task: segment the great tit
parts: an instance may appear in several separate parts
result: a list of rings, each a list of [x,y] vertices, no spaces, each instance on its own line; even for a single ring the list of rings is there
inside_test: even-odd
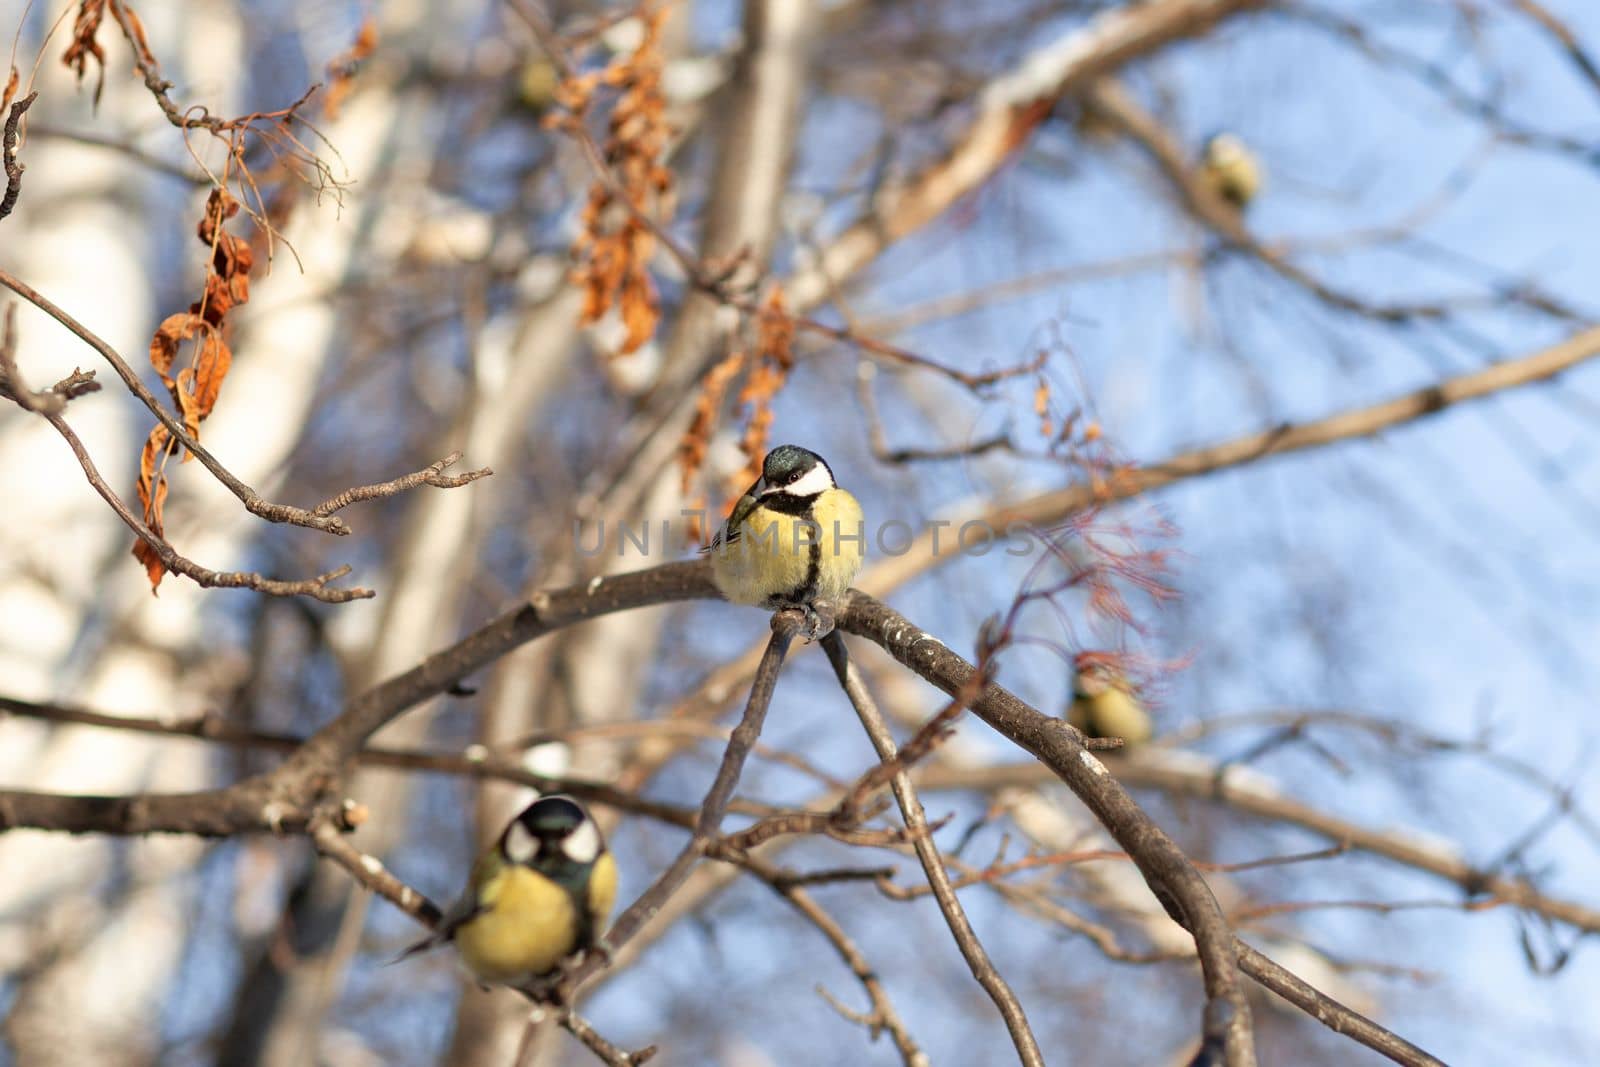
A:
[[[813,604],[836,602],[848,589],[863,561],[866,536],[862,509],[853,495],[838,487],[827,463],[818,454],[794,445],[780,445],[764,457],[761,477],[742,495],[706,550],[711,553],[713,580],[727,601],[777,610],[800,606],[814,620]]]
[[[1262,167],[1258,159],[1242,139],[1234,134],[1225,132],[1214,135],[1206,142],[1201,159],[1201,174],[1208,185],[1223,199],[1241,209],[1247,206],[1259,192],[1263,181]]]
[[[578,802],[564,794],[539,798],[520,813],[474,864],[467,887],[445,912],[433,933],[405,950],[396,960],[453,941],[464,964],[481,982],[514,984],[554,973],[567,958],[594,947],[614,903],[617,881],[615,862],[605,845],[598,826]]]
[[[1094,738],[1121,737],[1130,748],[1149,740],[1153,731],[1151,718],[1126,679],[1109,655],[1098,652],[1080,652],[1074,660],[1075,674],[1072,700],[1067,717],[1070,724]]]

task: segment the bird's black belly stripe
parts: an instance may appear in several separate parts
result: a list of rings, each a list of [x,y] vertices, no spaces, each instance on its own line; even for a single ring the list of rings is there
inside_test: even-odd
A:
[[[809,556],[806,576],[800,584],[785,592],[769,597],[769,606],[776,608],[793,605],[810,603],[814,599],[819,581],[822,555],[822,547],[819,536],[815,536],[809,547]],[[813,530],[814,535],[818,532]]]
[[[591,949],[595,942],[595,917],[589,905],[590,895],[590,882],[595,871],[592,863],[577,887],[568,886],[568,892],[574,906],[575,913],[578,918],[575,943],[573,951]]]

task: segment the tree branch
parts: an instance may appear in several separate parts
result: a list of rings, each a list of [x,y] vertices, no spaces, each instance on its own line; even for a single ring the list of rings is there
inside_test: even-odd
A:
[[[0,195],[0,220],[12,214],[20,192],[22,175],[26,167],[17,160],[18,127],[21,119],[37,98],[39,94],[35,91],[13,102],[4,121],[3,136],[0,136],[0,159],[6,178],[4,193]]]
[[[1204,879],[1176,844],[1144,813],[1106,768],[1081,742],[1079,732],[1058,719],[1047,717],[998,685],[984,686],[971,708],[988,725],[1033,755],[1067,785],[1129,854],[1165,911],[1194,937],[1204,976],[1207,1002],[1202,1025],[1207,1045],[1222,1051],[1229,1067],[1255,1063],[1249,1005],[1239,978],[1233,948],[1234,934]],[[874,641],[905,666],[953,698],[963,692],[978,674],[976,667],[892,609],[858,590],[852,590],[839,620],[840,629]]]
[[[1329,997],[1242,941],[1236,941],[1240,969],[1265,987],[1301,1009],[1334,1032],[1344,1035],[1378,1052],[1394,1062],[1414,1067],[1444,1067],[1443,1062],[1359,1013]]]
[[[771,616],[772,635],[750,692],[743,717],[730,738],[715,777],[704,798],[689,842],[669,867],[614,921],[604,939],[612,952],[622,947],[654,917],[683,883],[716,836],[745,763],[761,731],[783,661],[804,620],[799,611],[780,611]],[[602,966],[601,960],[592,955],[567,975],[562,984],[563,993],[574,989]]]
[[[956,894],[936,843],[932,840],[924,809],[904,768],[897,768],[889,780],[916,854],[951,934],[976,980],[993,1001],[1007,1027],[1021,1063],[1039,1067],[1045,1063],[1020,1001],[993,963],[978,938]],[[824,637],[822,644],[838,681],[851,702],[883,765],[896,766],[898,759],[897,745],[889,728],[848,653],[837,630]],[[968,686],[968,692],[954,695],[958,709],[976,687]]]
[[[253,514],[269,521],[306,527],[344,536],[352,531],[341,517],[319,515],[312,511],[268,501],[234,475],[198,441],[191,437],[181,420],[175,417],[148,388],[116,350],[68,313],[28,285],[0,267],[0,283],[53,318],[105,359],[131,392],[150,410],[171,435],[175,442],[192,454]]]
[[[348,575],[352,569],[347,565],[313,578],[295,581],[272,579],[255,572],[216,571],[205,567],[180,554],[166,539],[152,530],[120,497],[102,477],[84,445],[59,413],[43,412],[44,416],[66,441],[93,488],[140,540],[151,547],[167,570],[185,576],[206,588],[246,588],[277,596],[307,596],[328,603],[342,603],[376,596],[374,591],[359,587],[344,588],[332,587],[330,583]]]
[[[1340,818],[1285,796],[1266,776],[1247,768],[1225,766],[1191,753],[1181,753],[1182,760],[1149,758],[1111,759],[1117,779],[1134,788],[1156,789],[1180,795],[1223,803],[1246,814],[1302,827],[1350,849],[1366,852],[1450,881],[1469,894],[1486,896],[1567,924],[1588,933],[1600,933],[1600,910],[1571,900],[1547,896],[1526,880],[1506,877],[1470,864],[1454,846],[1435,844],[1418,834],[1406,831],[1377,831]],[[1053,778],[1045,768],[1021,764],[977,769],[941,768],[923,773],[923,788],[959,788],[982,789],[1045,784]]]

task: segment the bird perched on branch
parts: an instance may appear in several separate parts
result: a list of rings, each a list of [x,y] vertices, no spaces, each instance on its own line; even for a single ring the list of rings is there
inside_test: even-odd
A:
[[[1201,177],[1219,197],[1241,209],[1245,208],[1258,194],[1263,183],[1263,171],[1259,160],[1241,137],[1224,131],[1213,136],[1206,142],[1202,155],[1200,170]]]
[[[520,813],[474,865],[466,888],[445,912],[432,934],[405,950],[398,959],[453,941],[464,964],[481,982],[515,984],[552,974],[570,957],[595,948],[616,896],[617,870],[596,823],[576,800],[564,794],[540,797]]]
[[[1075,675],[1072,700],[1067,717],[1070,724],[1094,738],[1121,737],[1130,748],[1149,740],[1153,732],[1152,719],[1111,655],[1101,652],[1081,652],[1074,658]]]
[[[820,637],[832,625],[819,620],[816,605],[830,606],[846,593],[862,562],[866,538],[863,513],[854,495],[838,487],[830,467],[819,455],[797,445],[780,445],[764,457],[761,477],[739,498],[728,519],[704,551],[711,553],[713,580],[727,601],[778,610],[799,607],[806,612],[810,637]]]

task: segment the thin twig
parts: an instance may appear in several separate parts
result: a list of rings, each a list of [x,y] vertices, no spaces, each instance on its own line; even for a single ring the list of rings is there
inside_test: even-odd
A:
[[[491,468],[482,468],[453,476],[446,476],[441,472],[460,460],[463,453],[457,449],[444,458],[419,471],[398,477],[387,482],[348,489],[312,509],[312,515],[327,516],[357,502],[390,497],[422,485],[440,488],[457,488],[493,474]]]
[[[1574,900],[1544,895],[1531,880],[1510,877],[1470,864],[1453,843],[1436,843],[1420,833],[1404,830],[1374,830],[1296,800],[1279,790],[1269,777],[1244,769],[1220,769],[1214,762],[1186,753],[1182,763],[1155,759],[1122,760],[1114,764],[1116,777],[1128,786],[1223,803],[1251,816],[1300,826],[1339,844],[1340,848],[1369,853],[1452,882],[1468,894],[1483,894],[1589,933],[1600,933],[1600,909]],[[1053,781],[1056,777],[1047,767],[1021,763],[985,768],[941,768],[923,773],[923,789],[985,789],[1035,786]]]
[[[605,1039],[582,1017],[571,1011],[564,1011],[560,1017],[560,1025],[580,1041],[601,1060],[612,1067],[638,1067],[653,1058],[658,1051],[656,1046],[652,1045],[634,1052],[626,1052]]]
[[[17,364],[18,334],[16,327],[16,304],[8,304],[5,309],[3,326],[0,330],[0,397],[11,399],[26,411],[42,414],[60,414],[69,401],[83,395],[98,391],[102,387],[94,379],[94,371],[85,372],[78,368],[46,391],[33,391],[26,383]]]
[[[391,873],[378,858],[356,848],[342,833],[340,827],[330,821],[318,819],[313,821],[310,832],[311,839],[318,853],[346,870],[361,885],[386,899],[404,912],[430,928],[437,926],[443,913],[429,898],[407,885]]]
[[[613,923],[605,939],[612,953],[626,944],[659,910],[681,885],[715,839],[745,763],[759,737],[783,661],[804,620],[798,611],[779,611],[772,616],[772,635],[750,692],[743,717],[731,735],[715,777],[702,802],[691,838],[675,860]],[[563,981],[564,992],[574,988],[601,967],[601,962],[593,953]]]
[[[272,522],[301,526],[339,535],[351,533],[349,525],[338,515],[320,515],[312,511],[266,500],[231,472],[209,451],[189,434],[184,424],[167,409],[116,350],[72,316],[21,280],[0,267],[0,283],[53,318],[104,358],[128,388],[156,417],[176,442],[193,455],[254,515]]]
[[[927,832],[927,818],[906,771],[898,767],[897,747],[892,734],[846,650],[842,637],[836,629],[823,639],[823,647],[836,674],[882,762],[897,768],[889,782],[912,838],[912,844],[955,942],[977,981],[994,1002],[1006,1024],[1020,1061],[1030,1067],[1042,1067],[1044,1060],[1020,1002],[994,966],[971,925],[957,897],[937,846]]]
[[[197,188],[212,185],[211,179],[205,175],[146,152],[133,143],[87,130],[75,130],[40,122],[32,122],[29,126],[29,138],[59,139],[119,153],[157,173],[177,179]]]
[[[132,531],[155,551],[163,566],[169,571],[180,574],[207,588],[244,588],[279,596],[306,596],[328,603],[342,603],[376,596],[375,592],[361,587],[339,588],[329,584],[349,574],[352,569],[347,565],[313,578],[296,581],[271,579],[255,572],[231,572],[211,570],[179,554],[171,544],[152,530],[121,499],[103,479],[80,439],[60,415],[47,413],[45,417],[68,443],[92,487]]]
[[[0,161],[3,165],[6,181],[4,193],[0,197],[0,220],[12,214],[20,192],[22,175],[26,167],[17,160],[18,127],[22,117],[37,98],[38,92],[34,91],[12,103],[5,119],[3,137],[0,141]]]
[[[1043,763],[1078,796],[1132,858],[1164,910],[1194,937],[1208,999],[1201,1021],[1205,1041],[1229,1067],[1243,1067],[1256,1063],[1250,1011],[1233,952],[1233,931],[1206,882],[1180,848],[1150,818],[1079,739],[1080,733],[1058,719],[1043,715],[998,685],[988,684],[971,704],[974,714]],[[857,590],[850,591],[838,628],[873,640],[900,662],[954,698],[981,676],[979,669],[892,609]]]
[[[841,1013],[867,1026],[874,1039],[881,1029],[889,1033],[905,1067],[929,1067],[929,1058],[912,1037],[897,1013],[875,969],[834,917],[782,870],[750,857],[741,865],[750,873],[760,879],[782,897],[823,934],[862,986],[871,1004],[871,1012],[863,1014],[855,1013],[830,1000]]]

